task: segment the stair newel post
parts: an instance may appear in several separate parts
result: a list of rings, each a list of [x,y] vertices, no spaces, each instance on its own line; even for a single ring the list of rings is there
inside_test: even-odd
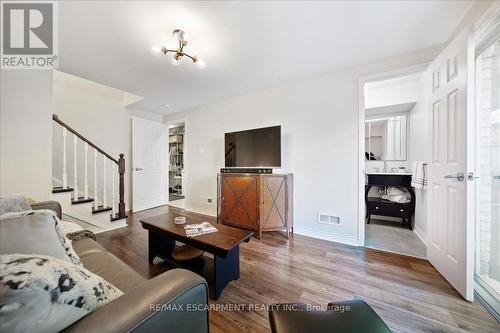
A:
[[[77,162],[77,145],[78,139],[76,135],[76,133],[73,137],[73,141],[74,163],[74,181],[73,198],[76,202],[77,201],[79,197],[78,190],[78,185]]]
[[[84,144],[84,199],[88,199],[88,144],[86,141]]]
[[[115,173],[116,165],[113,163],[111,163],[111,168],[112,172],[111,176],[112,188],[112,207],[111,205],[112,211],[112,217],[115,217],[116,211],[115,191]]]
[[[98,189],[97,188],[97,150],[98,149],[94,148],[94,209],[98,209],[98,198],[97,193]]]
[[[107,192],[106,187],[107,189],[106,178],[106,158],[107,157],[103,156],[103,208],[108,207],[107,200]]]
[[[118,163],[119,179],[119,204],[118,208],[119,212],[118,213],[120,217],[124,217],[126,216],[125,211],[124,192],[125,193],[124,183],[125,163],[124,155],[123,153],[119,155]]]
[[[62,129],[62,152],[63,156],[62,158],[63,162],[62,177],[62,188],[64,188],[64,189],[68,187],[67,179],[66,150],[66,146],[67,130],[64,126]]]

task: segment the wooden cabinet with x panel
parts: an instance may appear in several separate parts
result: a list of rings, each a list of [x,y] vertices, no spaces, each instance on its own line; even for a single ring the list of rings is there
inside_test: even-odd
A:
[[[232,173],[218,174],[218,222],[222,224],[237,227],[254,231],[256,237],[260,239],[264,231],[284,231],[288,239],[290,231],[293,233],[293,174],[254,174]]]

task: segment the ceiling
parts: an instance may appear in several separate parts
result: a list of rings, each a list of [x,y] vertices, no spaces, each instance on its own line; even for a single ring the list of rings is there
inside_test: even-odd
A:
[[[302,2],[298,1],[254,2],[204,1],[196,2],[128,1],[66,1],[59,4],[59,70],[145,97],[133,106],[147,111],[165,114],[180,111],[242,94],[246,92],[306,76],[360,64],[444,43],[472,5],[471,1],[416,1]],[[188,50],[203,57],[207,65],[203,71],[188,63],[173,67],[166,57],[152,55],[151,47],[169,39],[174,28],[181,28],[190,35]]]

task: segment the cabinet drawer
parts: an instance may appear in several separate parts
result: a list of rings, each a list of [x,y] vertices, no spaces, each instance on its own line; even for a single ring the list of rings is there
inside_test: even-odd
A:
[[[367,206],[369,214],[378,215],[397,217],[411,217],[411,206],[408,204],[402,204],[387,202],[379,201],[371,202],[369,201]]]

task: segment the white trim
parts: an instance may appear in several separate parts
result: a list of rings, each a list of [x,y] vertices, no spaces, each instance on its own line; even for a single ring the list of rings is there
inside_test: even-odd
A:
[[[187,146],[188,138],[188,122],[187,118],[183,118],[175,120],[166,122],[165,124],[168,129],[168,134],[167,136],[169,139],[170,131],[169,125],[176,125],[174,124],[184,123],[183,147],[183,160],[184,172],[182,181],[183,183],[183,187],[187,187],[187,165],[188,165],[186,157],[188,153],[188,144]],[[168,194],[167,200],[167,204],[170,203],[170,199],[169,184],[170,171],[168,169],[167,174],[167,196]],[[186,188],[183,188],[184,199],[187,203],[187,193]],[[167,157],[169,153],[169,141],[167,144]],[[170,161],[167,159],[167,166],[169,169]]]
[[[466,172],[476,172],[476,114],[475,96],[476,92],[475,83],[475,48],[473,28],[469,27],[467,32],[468,36],[467,45],[467,60],[466,69],[467,73],[466,84],[466,134]],[[466,288],[466,294],[464,298],[470,302],[474,302],[474,283],[475,261],[475,246],[476,238],[475,234],[476,220],[476,194],[477,182],[466,180],[466,259],[466,276],[467,286],[469,283],[473,285]]]
[[[478,44],[486,38],[493,32],[500,14],[500,3],[495,1],[474,25],[474,35],[469,39],[468,52],[468,60],[467,73],[468,77],[467,90],[467,171],[475,174],[478,166],[480,150],[476,149],[478,140],[481,133],[478,120],[479,114],[480,98],[475,99],[479,94],[479,86],[476,85],[478,67],[476,66],[480,56],[476,51]],[[467,240],[474,249],[468,252],[467,262],[472,262],[467,268],[467,274],[473,274],[474,286],[474,295],[487,310],[498,320],[498,313],[494,313],[491,306],[497,300],[489,294],[484,286],[480,283],[481,277],[475,273],[478,268],[480,252],[480,211],[479,206],[480,188],[476,181],[469,181],[467,185]]]
[[[364,87],[366,82],[368,82],[369,78],[360,78],[358,88],[359,100],[358,139],[358,225],[357,238],[358,246],[365,246],[365,218],[366,214],[365,199],[365,185],[366,183],[365,168],[365,100]]]
[[[127,219],[125,218],[115,221],[111,222],[110,220],[110,225],[106,226],[98,223],[97,224],[95,219],[89,219],[89,218],[74,211],[65,210],[63,214],[71,217],[86,223],[100,228],[104,230],[97,232],[98,233],[112,230],[125,227],[129,225],[126,222]],[[109,220],[109,214],[108,212],[104,212],[102,213],[98,213],[103,215],[104,216],[106,216]]]
[[[426,70],[428,63],[423,63],[405,67],[398,69],[366,76],[359,78],[358,89],[359,100],[358,139],[358,234],[357,241],[359,246],[365,246],[365,204],[364,200],[365,174],[365,108],[364,85],[369,82],[389,79]],[[409,155],[407,150],[407,159],[409,159]]]
[[[294,226],[294,233],[310,237],[329,241],[354,246],[359,246],[357,237],[353,237],[342,235],[331,233],[326,233],[326,232],[311,228],[302,226]]]
[[[427,243],[425,237],[426,239],[426,234],[419,226],[415,225],[413,230],[416,235],[424,244],[427,248]]]

